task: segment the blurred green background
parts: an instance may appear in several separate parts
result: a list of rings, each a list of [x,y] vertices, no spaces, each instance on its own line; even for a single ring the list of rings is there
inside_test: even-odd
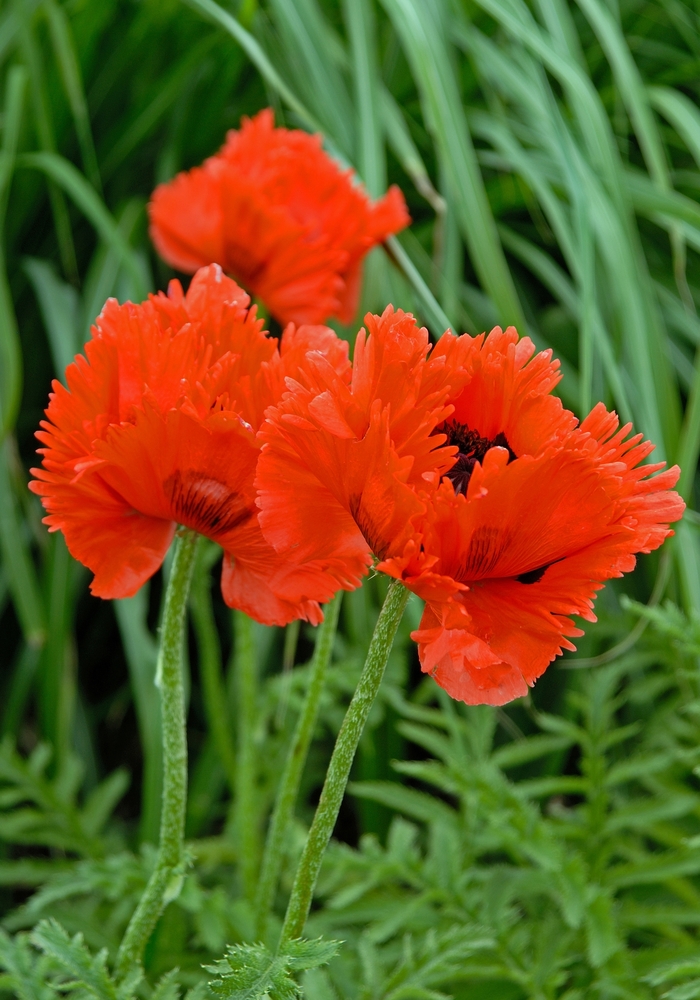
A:
[[[412,598],[324,870],[309,931],[345,941],[337,960],[303,978],[307,997],[388,999],[700,998],[700,550],[694,489],[700,437],[700,256],[700,11],[696,0],[272,0],[217,4],[212,0],[3,0],[0,12],[0,723],[4,739],[0,753],[0,992],[51,1000],[62,967],[43,940],[24,933],[48,915],[112,956],[149,870],[159,816],[159,717],[153,680],[162,573],[131,600],[106,604],[88,595],[89,574],[71,560],[60,535],[48,535],[26,483],[51,379],[61,377],[107,297],[141,299],[173,276],[148,243],[145,204],[154,186],[216,151],[240,117],[272,104],[279,124],[322,131],[330,154],[354,168],[375,197],[395,181],[406,194],[414,224],[367,261],[362,310],[380,311],[389,302],[413,310],[437,337],[447,325],[471,333],[511,323],[562,359],[561,398],[581,416],[600,398],[657,443],[656,455],[682,466],[680,489],[691,508],[661,556],[643,557],[635,574],[605,589],[580,650],[551,667],[529,698],[502,710],[464,709],[421,676],[409,634],[421,612]],[[314,630],[256,628],[257,678],[243,691],[236,670],[232,617],[217,591],[218,552],[204,548],[192,600],[189,658],[191,785],[187,827],[194,868],[148,944],[147,974],[165,1000],[195,986],[227,944],[254,940],[250,898],[259,855],[236,838],[242,821],[260,840],[307,678]],[[375,578],[344,600],[336,649],[278,903],[279,916],[339,723],[364,657],[385,585]],[[243,745],[256,749],[248,790],[241,798],[236,761]],[[225,704],[226,728],[217,732],[212,705]],[[114,999],[98,982],[86,995]]]

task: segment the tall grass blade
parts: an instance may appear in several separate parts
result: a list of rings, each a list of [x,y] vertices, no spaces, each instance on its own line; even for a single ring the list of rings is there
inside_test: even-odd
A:
[[[46,639],[46,626],[44,608],[35,570],[21,521],[17,503],[14,493],[12,471],[15,466],[15,458],[11,446],[12,442],[8,436],[0,445],[0,550],[15,608],[26,642],[30,648],[40,647]]]
[[[350,44],[358,127],[357,160],[358,170],[371,196],[376,198],[382,195],[386,188],[386,166],[382,122],[382,106],[376,46],[376,18],[372,0],[344,0],[343,6]]]
[[[305,103],[320,123],[324,134],[330,139],[348,161],[356,164],[355,117],[345,81],[336,60],[328,57],[335,47],[330,31],[315,0],[271,0],[270,5],[280,37],[283,55],[294,77],[296,89],[303,95]]]
[[[118,255],[124,267],[129,271],[140,299],[145,298],[148,290],[144,283],[142,270],[135,255],[122,234],[114,219],[105,206],[103,202],[83,176],[69,161],[57,154],[48,152],[22,154],[16,164],[20,167],[39,170],[66,191],[92,224],[102,239],[110,245]]]
[[[32,285],[39,304],[53,359],[56,376],[63,380],[66,367],[71,363],[82,345],[80,325],[80,302],[78,294],[72,285],[62,281],[57,275],[51,262],[33,258],[25,258],[24,269]]]
[[[75,586],[77,565],[72,560],[61,532],[54,532],[51,537],[51,547],[45,566],[45,600],[47,616],[47,638],[42,653],[39,669],[39,711],[43,733],[54,749],[57,770],[67,763],[72,743],[72,727],[76,693],[74,644],[72,632],[75,609]]]
[[[452,329],[452,325],[426,283],[420,273],[399,241],[396,237],[390,237],[386,242],[386,248],[389,255],[398,265],[410,284],[423,308],[425,320],[434,335],[437,339],[446,331]]]
[[[444,200],[434,187],[426,167],[406,123],[399,105],[389,90],[380,84],[379,100],[380,98],[382,120],[388,144],[419,192],[438,215],[443,215],[446,209]]]
[[[440,21],[443,3],[425,4],[418,0],[383,0],[383,4],[402,42],[419,87],[427,123],[434,135],[450,179],[463,232],[473,266],[485,291],[492,299],[502,325],[514,324],[524,331],[525,322],[516,291],[500,243],[469,132],[453,67],[453,60],[445,39]]]
[[[22,360],[17,323],[6,271],[5,258],[5,218],[15,164],[27,77],[24,67],[17,66],[11,68],[6,77],[6,92],[3,119],[3,138],[0,163],[0,441],[13,426],[20,401],[22,384]]]
[[[155,681],[157,654],[157,645],[147,626],[148,596],[149,586],[144,586],[133,597],[113,602],[128,668],[138,725],[143,757],[143,771],[139,838],[141,842],[157,843],[159,829],[162,788],[162,749],[160,703]]]
[[[235,39],[266,81],[280,96],[290,109],[294,111],[310,131],[322,131],[321,126],[283,80],[258,42],[233,16],[212,0],[182,0],[187,4],[223,29]]]
[[[685,143],[700,169],[700,110],[686,95],[681,92],[668,87],[649,87],[648,93],[652,106],[665,117]]]
[[[48,20],[52,42],[57,62],[73,116],[85,172],[91,184],[100,194],[102,189],[98,164],[92,134],[91,124],[76,51],[69,20],[62,6],[55,0],[43,0],[44,9]]]
[[[42,59],[31,21],[31,7],[26,0],[14,0],[14,7],[19,23],[19,38],[22,55],[28,69],[36,129],[40,145],[44,153],[55,154],[56,145],[50,108],[44,75]],[[68,211],[62,192],[50,177],[48,188],[50,201],[63,269],[69,280],[78,283],[78,269]]]

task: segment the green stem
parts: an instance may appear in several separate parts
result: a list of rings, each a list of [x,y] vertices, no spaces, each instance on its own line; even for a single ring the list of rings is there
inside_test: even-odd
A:
[[[260,940],[264,938],[268,916],[271,908],[282,864],[285,843],[297,798],[301,777],[315,729],[327,670],[332,654],[342,595],[342,591],[326,606],[324,620],[318,629],[308,688],[302,710],[289,749],[284,769],[277,792],[275,804],[266,841],[256,899],[256,935]]]
[[[282,930],[280,945],[302,935],[323,857],[333,831],[344,795],[352,764],[365,724],[381,683],[397,629],[410,594],[400,581],[392,581],[377,622],[361,676],[338,735],[318,805],[297,870]]]
[[[187,751],[185,706],[183,680],[183,647],[186,609],[195,556],[198,534],[185,530],[176,540],[175,553],[165,598],[156,681],[160,689],[163,745],[163,790],[159,849],[155,868],[128,926],[119,950],[116,967],[118,976],[123,977],[133,965],[141,962],[145,946],[165,905],[178,895],[182,880],[184,864],[184,829],[187,789]]]
[[[235,794],[237,778],[235,746],[232,737],[232,729],[229,717],[226,692],[223,677],[220,645],[213,612],[208,569],[200,560],[194,574],[191,598],[192,615],[199,651],[199,662],[205,709],[210,730],[230,788],[231,794]]]
[[[254,737],[257,695],[256,659],[253,635],[253,624],[250,618],[242,612],[234,610],[235,636],[235,678],[238,709],[238,740],[234,824],[240,860],[240,869],[245,897],[252,900],[255,893],[259,852],[258,833],[258,812],[256,792],[256,767]]]

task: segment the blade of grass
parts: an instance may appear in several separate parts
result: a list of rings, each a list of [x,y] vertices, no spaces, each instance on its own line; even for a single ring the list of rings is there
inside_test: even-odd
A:
[[[441,193],[440,198],[445,208],[436,218],[433,231],[433,281],[446,315],[457,317],[466,312],[460,301],[458,290],[464,273],[464,256],[457,214],[446,171],[442,163],[439,168]],[[479,332],[470,316],[466,317],[468,330],[473,334]]]
[[[506,227],[501,225],[499,230],[504,246],[520,260],[548,289],[573,318],[578,319],[580,311],[579,297],[569,279],[550,256],[536,246]],[[612,352],[612,347],[596,304],[593,306],[593,327],[615,404],[623,422],[632,421],[632,412],[618,366]]]
[[[294,111],[311,131],[322,131],[321,126],[283,80],[256,39],[229,13],[212,0],[182,0],[188,5],[223,29],[235,39],[266,81],[280,96],[290,109]]]
[[[610,127],[599,97],[592,83],[572,60],[554,51],[524,5],[514,0],[507,6],[497,0],[479,0],[480,5],[499,21],[511,36],[526,47],[560,82],[569,100],[586,144],[585,156],[577,156],[577,174],[583,186],[582,196],[587,203],[599,253],[605,263],[603,274],[608,282],[620,329],[625,331],[624,344],[628,363],[636,385],[633,401],[637,422],[664,453],[675,450],[679,423],[679,403],[669,371],[662,326],[632,212],[624,177]],[[473,48],[477,33],[462,21],[455,30],[468,51]],[[481,48],[489,52],[492,62],[503,70],[504,54],[482,36]],[[531,107],[531,96],[523,84],[518,85],[511,71],[517,90],[509,95],[526,108]],[[575,275],[581,273],[576,245],[571,241],[567,263]],[[512,155],[517,144],[513,135],[500,126],[500,140]],[[519,150],[519,164],[535,161],[531,153]],[[486,72],[486,60],[482,58],[480,68]],[[525,178],[533,184],[533,170]],[[508,84],[508,74],[504,75],[504,85]]]
[[[42,647],[46,637],[45,612],[35,570],[23,530],[13,488],[11,470],[15,464],[11,438],[7,437],[0,445],[0,550],[15,608],[27,645],[33,648]]]
[[[323,127],[323,131],[333,142],[348,161],[357,164],[356,152],[355,117],[345,81],[335,60],[328,57],[333,48],[330,30],[314,0],[271,0],[270,5],[282,45],[282,54],[295,78],[296,89],[304,96],[306,104]]]
[[[39,712],[42,732],[54,749],[56,768],[60,769],[67,760],[71,750],[72,720],[75,696],[75,670],[72,628],[74,609],[74,565],[61,532],[52,533],[49,556],[45,564],[45,597],[47,612],[47,640],[44,646],[39,667]]]
[[[236,755],[232,724],[229,718],[225,684],[223,678],[221,649],[212,607],[210,574],[211,562],[208,551],[202,544],[189,596],[199,655],[199,667],[208,726],[211,733],[230,788],[231,795],[235,795],[237,780]],[[213,549],[214,558],[220,554],[220,550]]]
[[[191,78],[199,73],[202,63],[217,41],[217,36],[213,34],[204,38],[194,45],[186,57],[174,65],[170,73],[163,76],[157,89],[143,109],[131,119],[127,119],[125,123],[102,163],[102,172],[105,179],[111,178],[131,152],[147,139],[153,132],[167,111],[190,84]]]
[[[676,90],[666,87],[649,87],[647,92],[652,105],[665,117],[685,143],[700,169],[700,111],[686,95]]]
[[[357,161],[358,170],[370,195],[375,198],[379,197],[386,191],[386,164],[383,137],[378,64],[376,46],[376,20],[372,0],[344,0],[343,8],[350,44],[358,128]]]
[[[356,111],[356,162],[359,172],[370,195],[376,199],[384,194],[387,185],[386,160],[381,114],[378,58],[376,48],[376,21],[373,0],[344,0],[343,8],[350,44]],[[387,267],[386,256],[378,249],[374,249],[365,264],[362,300],[360,304],[360,316],[367,311],[380,312],[386,303]]]
[[[91,326],[107,298],[115,294],[122,266],[123,258],[113,245],[102,241],[93,256],[84,281],[81,314],[81,344],[90,337]],[[124,239],[130,244],[140,218],[144,210],[144,200],[140,196],[131,199],[124,205],[118,220],[118,227]]]
[[[440,150],[455,198],[462,228],[473,266],[484,289],[494,302],[504,326],[511,323],[524,331],[525,325],[521,306],[500,243],[469,132],[453,67],[453,61],[440,27],[437,4],[426,4],[419,0],[383,0],[383,4],[401,40],[418,85],[424,106],[424,114]]]
[[[642,79],[620,28],[609,9],[597,0],[577,0],[578,5],[588,20],[606,54],[632,123],[648,170],[656,184],[665,189],[671,187],[663,146]]]
[[[90,119],[82,81],[81,73],[70,24],[63,7],[54,0],[44,0],[43,5],[47,17],[53,47],[65,91],[71,108],[81,153],[84,170],[90,182],[99,194],[102,190],[99,169],[92,134]]]
[[[61,187],[71,198],[92,224],[102,239],[112,247],[131,276],[138,291],[139,299],[145,298],[148,291],[144,284],[142,271],[133,252],[104,203],[84,177],[70,162],[61,156],[51,152],[23,154],[17,158],[17,167],[39,170]]]
[[[26,0],[13,0],[20,27],[19,33],[20,49],[28,69],[36,129],[41,149],[48,154],[55,154],[56,147],[40,51],[32,29],[30,8]],[[63,269],[67,278],[76,284],[78,280],[78,269],[68,211],[63,195],[53,178],[49,178],[48,191]]]
[[[7,687],[4,692],[4,706],[0,728],[0,734],[4,737],[9,736],[16,742],[18,738],[40,657],[39,649],[24,643],[12,667],[12,671]]]
[[[239,869],[245,898],[252,901],[255,895],[260,851],[258,822],[260,814],[256,799],[257,767],[254,734],[257,718],[257,699],[258,689],[256,653],[253,637],[253,622],[243,612],[233,611],[235,643],[235,669],[234,678],[236,687],[238,712],[237,718],[238,742],[237,752],[236,793],[234,803],[234,825],[239,856]]]
[[[143,757],[143,770],[139,835],[140,842],[158,843],[162,789],[162,748],[160,702],[155,682],[157,658],[157,644],[147,626],[148,600],[149,586],[145,585],[131,598],[114,601],[113,604],[128,668],[137,719]]]
[[[397,238],[392,236],[385,242],[385,248],[390,258],[396,263],[407,279],[421,303],[425,313],[425,319],[435,337],[439,338],[445,331],[452,329],[452,325],[415,266]]]
[[[79,318],[80,305],[78,294],[73,286],[59,279],[51,262],[33,258],[25,258],[23,266],[36,294],[47,335],[57,377],[63,381],[66,367],[71,363],[82,345]]]
[[[6,80],[6,92],[3,119],[3,138],[0,163],[0,441],[14,425],[20,402],[22,386],[22,357],[16,318],[5,266],[5,221],[9,195],[15,164],[27,77],[25,68],[17,65],[9,70]]]
[[[439,216],[446,211],[444,200],[440,194],[435,190],[426,167],[414,142],[400,108],[390,91],[380,83],[379,96],[381,107],[382,120],[388,142],[395,155],[419,192]]]

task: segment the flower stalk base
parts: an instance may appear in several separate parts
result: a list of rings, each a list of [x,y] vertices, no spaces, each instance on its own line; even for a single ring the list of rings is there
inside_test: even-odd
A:
[[[165,598],[156,681],[160,691],[161,701],[163,745],[163,792],[159,849],[155,868],[128,926],[117,957],[116,969],[118,976],[123,977],[133,965],[141,962],[145,946],[166,904],[178,896],[184,873],[184,833],[187,787],[187,754],[185,704],[183,682],[183,646],[186,608],[195,560],[198,534],[185,530],[176,540],[175,553]]]
[[[355,754],[366,722],[382,681],[395,636],[410,593],[401,582],[394,580],[390,585],[374,631],[363,670],[338,735],[318,805],[297,870],[281,935],[280,946],[302,935],[325,851],[332,835],[344,795]]]

